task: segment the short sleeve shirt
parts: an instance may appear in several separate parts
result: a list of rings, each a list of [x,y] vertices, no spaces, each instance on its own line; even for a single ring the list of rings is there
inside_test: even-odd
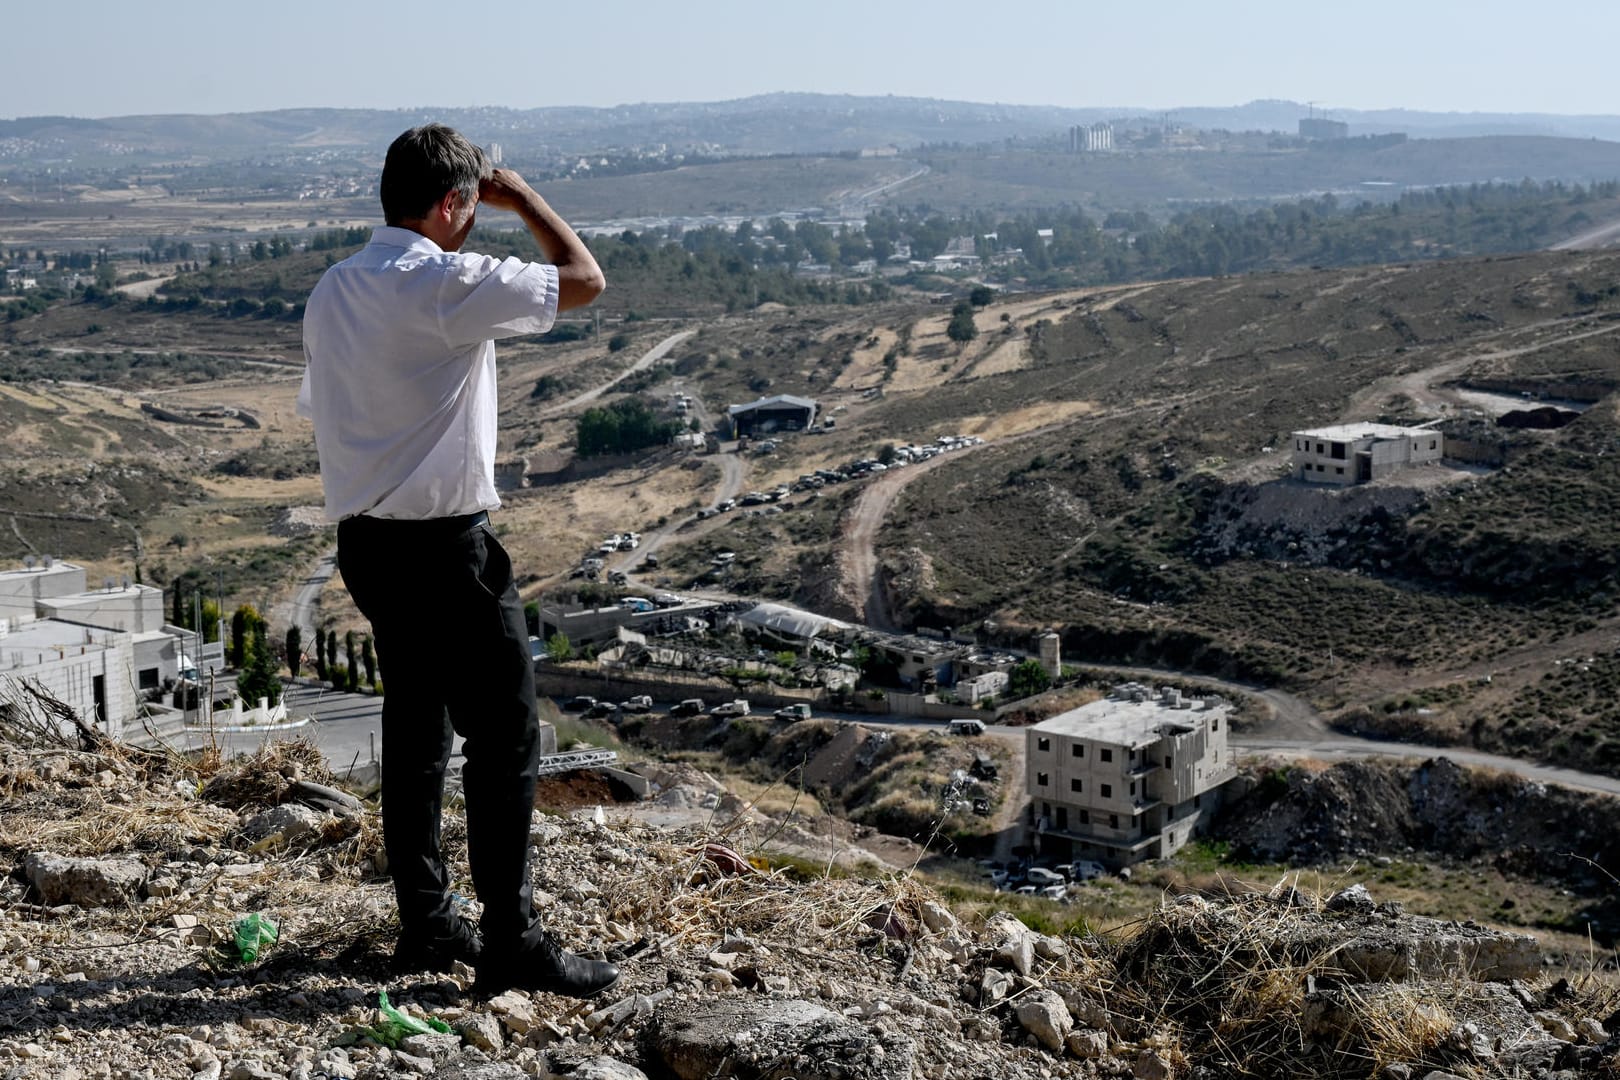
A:
[[[329,520],[361,514],[380,518],[423,519],[468,514],[500,506],[492,477],[498,432],[494,339],[549,331],[558,311],[558,274],[555,266],[444,250],[428,238],[404,227],[377,228],[366,248],[328,269],[307,301],[303,326],[306,367],[297,412],[313,420]]]

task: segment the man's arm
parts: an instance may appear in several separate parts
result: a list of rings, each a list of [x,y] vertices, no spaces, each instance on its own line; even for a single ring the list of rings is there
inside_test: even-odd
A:
[[[596,299],[606,288],[605,277],[592,254],[572,228],[513,170],[496,168],[490,178],[480,183],[480,200],[494,208],[513,211],[519,215],[547,258],[559,269],[559,312],[587,305]]]

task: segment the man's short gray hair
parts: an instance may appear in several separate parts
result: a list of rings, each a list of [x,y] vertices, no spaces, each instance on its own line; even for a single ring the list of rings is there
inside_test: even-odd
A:
[[[438,123],[431,123],[408,130],[395,139],[388,150],[380,182],[380,196],[387,225],[394,226],[424,217],[447,192],[457,190],[469,201],[477,195],[480,181],[491,176],[491,167],[482,150],[452,128]]]

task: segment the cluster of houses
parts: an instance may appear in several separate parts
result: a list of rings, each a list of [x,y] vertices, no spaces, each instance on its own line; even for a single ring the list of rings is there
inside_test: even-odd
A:
[[[154,700],[181,678],[193,679],[225,668],[222,642],[203,642],[196,631],[167,624],[162,590],[142,584],[108,581],[98,588],[89,588],[84,567],[48,558],[28,559],[23,567],[0,572],[0,676],[32,680],[110,737],[122,739],[144,714],[160,708]]]

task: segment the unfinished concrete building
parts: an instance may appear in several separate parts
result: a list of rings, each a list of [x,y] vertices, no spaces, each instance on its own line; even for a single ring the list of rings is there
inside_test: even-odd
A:
[[[1440,432],[1431,428],[1404,427],[1366,422],[1292,432],[1294,478],[1310,482],[1343,485],[1364,483],[1413,466],[1438,463],[1443,455],[1444,439]]]
[[[1095,860],[1116,867],[1169,855],[1205,829],[1219,803],[1220,788],[1236,774],[1228,742],[1231,706],[1217,696],[1193,700],[1168,687],[1155,693],[1137,684],[1124,684],[1106,698],[1050,718],[1027,729],[1027,785],[1035,844],[1043,855]]]

